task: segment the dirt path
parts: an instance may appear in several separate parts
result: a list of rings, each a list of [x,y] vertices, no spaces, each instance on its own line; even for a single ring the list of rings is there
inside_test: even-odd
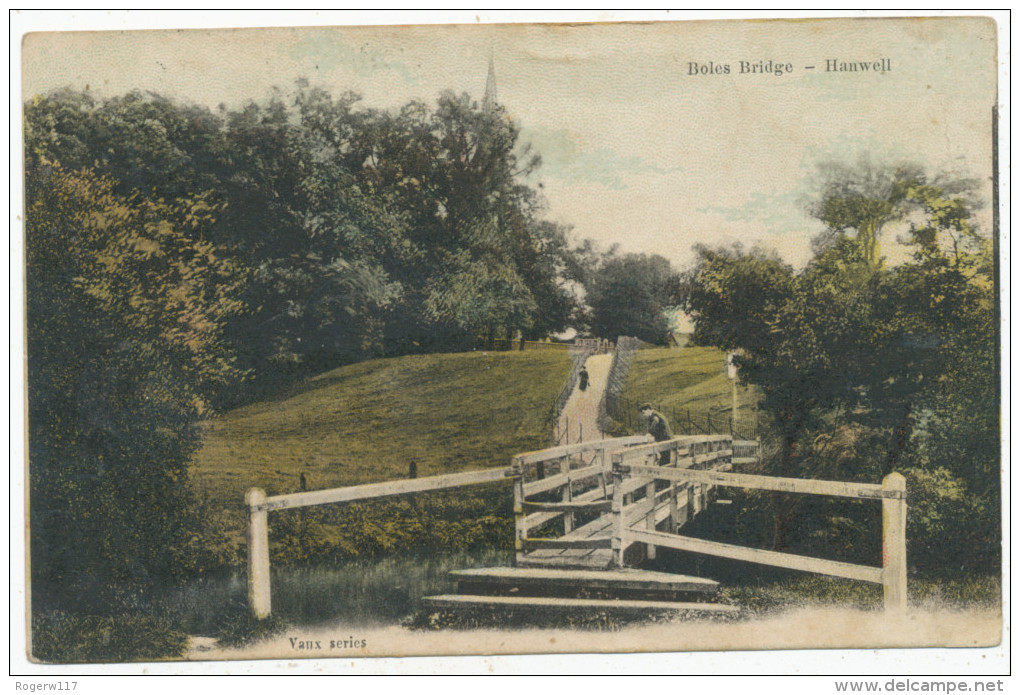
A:
[[[589,385],[583,392],[578,385],[571,394],[560,415],[559,424],[560,444],[600,439],[604,436],[598,426],[599,406],[604,394],[612,361],[612,354],[590,356],[585,364],[589,373]],[[564,432],[568,433],[566,437],[562,436]]]

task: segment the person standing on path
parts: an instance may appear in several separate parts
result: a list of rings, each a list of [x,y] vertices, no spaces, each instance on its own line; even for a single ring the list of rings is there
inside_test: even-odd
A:
[[[589,382],[589,374],[586,368],[583,365],[579,373],[579,387],[581,391],[585,391],[587,389]]]
[[[651,404],[644,402],[639,409],[647,424],[647,432],[653,436],[654,440],[658,442],[665,441],[674,438],[668,422],[662,414],[652,408]],[[660,453],[659,460],[659,465],[667,465],[670,461],[670,451],[665,451]]]

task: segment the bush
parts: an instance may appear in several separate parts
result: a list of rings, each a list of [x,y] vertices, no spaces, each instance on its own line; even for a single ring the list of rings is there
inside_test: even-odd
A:
[[[963,481],[944,468],[923,469],[915,468],[904,471],[908,479],[908,555],[911,565],[924,574],[939,576],[980,573],[999,570],[1000,541],[997,500],[986,500],[972,493]]]
[[[34,659],[48,663],[101,663],[160,660],[182,658],[187,648],[187,636],[149,615],[142,613],[128,613],[114,616],[78,615],[74,616],[61,612],[33,615],[32,628],[32,655]]]
[[[255,617],[246,606],[240,604],[233,607],[222,620],[216,635],[220,646],[229,647],[240,647],[256,642],[281,632],[287,627],[287,623],[275,615],[271,615],[266,618],[260,619]]]

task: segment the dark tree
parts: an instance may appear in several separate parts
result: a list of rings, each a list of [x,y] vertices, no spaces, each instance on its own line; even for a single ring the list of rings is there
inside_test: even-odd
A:
[[[695,341],[736,351],[741,380],[760,387],[763,411],[770,415],[775,442],[767,461],[768,470],[779,475],[877,481],[893,470],[904,471],[918,491],[913,513],[912,558],[931,572],[943,566],[934,549],[962,564],[987,570],[995,566],[999,532],[995,517],[998,497],[994,301],[989,242],[975,233],[966,201],[951,192],[960,188],[932,184],[917,176],[897,181],[900,207],[916,211],[908,232],[915,249],[914,261],[886,269],[875,263],[872,246],[840,234],[799,274],[767,253],[703,249],[688,304],[696,320]],[[838,539],[852,552],[863,553],[875,520],[846,505],[835,512],[814,502],[777,495],[773,498],[774,546],[787,546],[793,527],[800,530],[799,544]]]
[[[589,280],[585,285],[587,303],[590,309],[590,330],[595,336],[604,337],[633,336],[650,343],[662,343],[668,331],[668,319],[665,314],[674,277],[669,261],[657,255],[627,254],[619,256],[611,252],[604,256],[595,270],[588,273]]]
[[[197,443],[196,424],[218,390],[240,378],[222,338],[223,325],[240,306],[235,297],[240,270],[219,256],[215,247],[201,239],[218,210],[201,197],[159,203],[118,196],[114,182],[86,170],[69,174],[58,164],[39,160],[27,173],[27,303],[30,503],[33,593],[36,606],[101,607],[115,596],[115,586],[144,588],[178,574],[189,536],[186,492],[187,462]]]

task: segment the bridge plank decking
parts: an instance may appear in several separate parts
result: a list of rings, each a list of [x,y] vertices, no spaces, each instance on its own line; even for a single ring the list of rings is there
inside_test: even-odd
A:
[[[612,548],[541,548],[541,539],[529,539],[525,544],[533,542],[536,547],[522,554],[517,561],[519,567],[545,567],[567,569],[590,569],[607,570],[613,566]],[[564,541],[603,540],[613,538],[613,514],[605,513],[594,520],[560,537]],[[693,508],[694,513],[689,513],[690,496],[685,493],[686,485],[679,487],[679,499],[675,502],[678,516],[677,529],[681,528],[707,505],[700,495]],[[668,496],[669,490],[657,492],[654,522],[655,530],[668,522],[672,508],[662,500]],[[648,515],[651,505],[640,503],[627,513],[628,525]],[[643,482],[635,490],[645,486]],[[600,494],[596,489],[591,493]]]
[[[612,565],[612,550],[608,548],[570,548],[564,549],[538,548],[524,554],[517,563],[522,566],[538,566],[568,568],[607,569]],[[594,520],[561,537],[566,540],[579,540],[610,539],[612,535],[612,514],[604,514]]]

